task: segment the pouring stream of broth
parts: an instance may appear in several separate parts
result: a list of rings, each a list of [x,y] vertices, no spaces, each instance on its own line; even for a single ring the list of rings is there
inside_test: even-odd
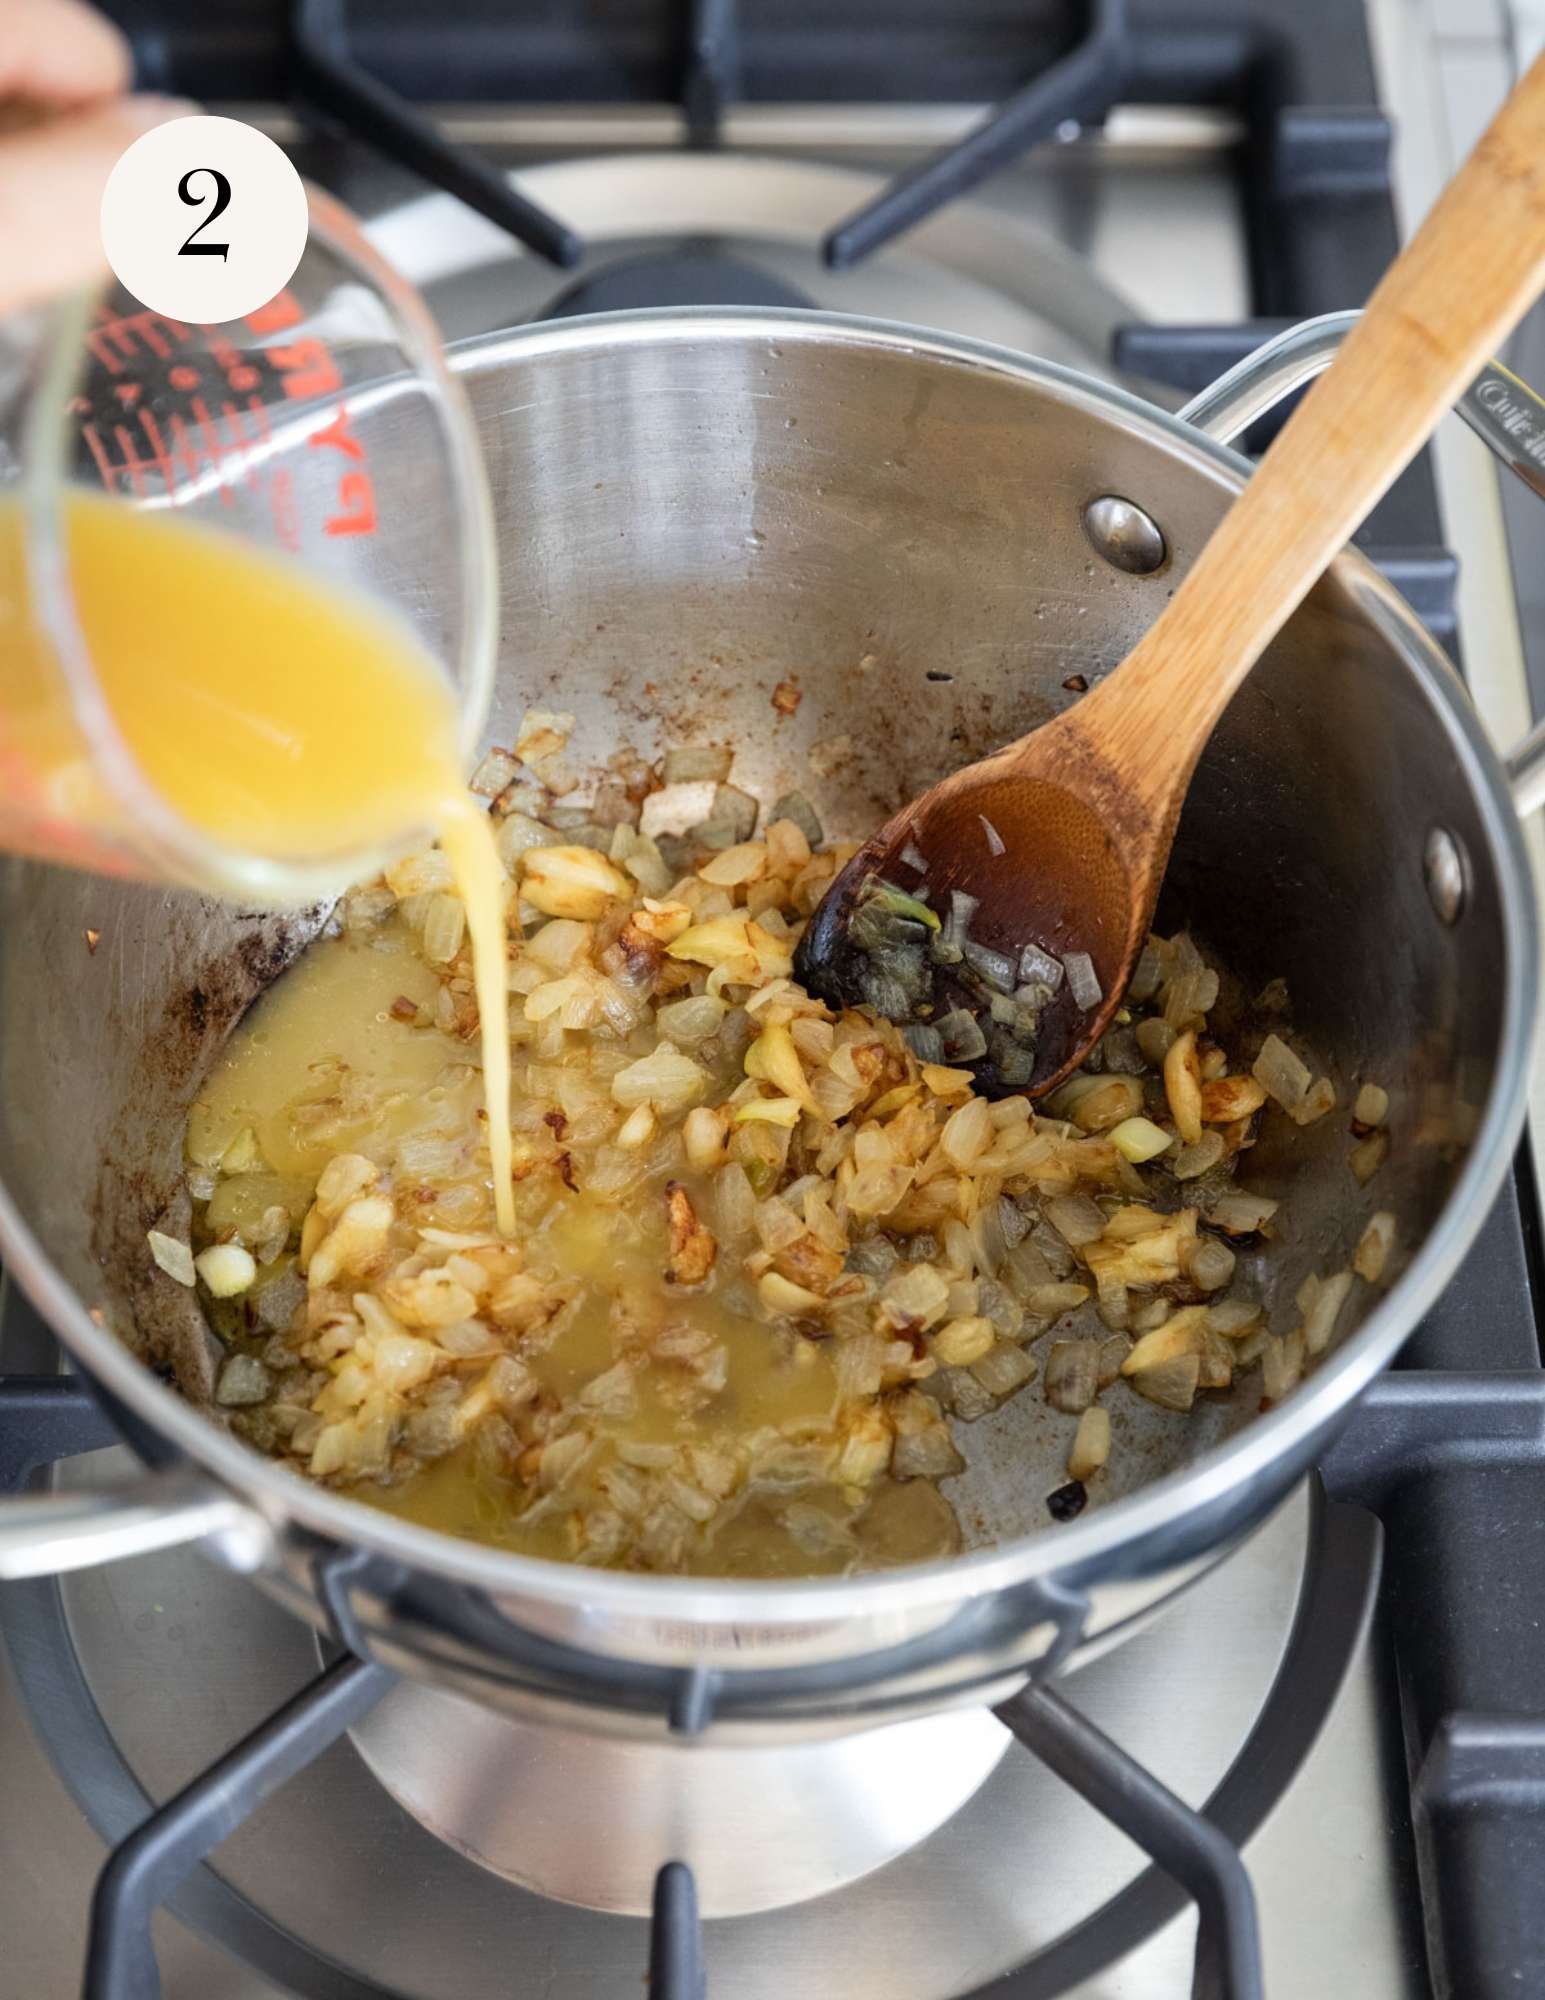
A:
[[[456,718],[449,685],[407,630],[365,602],[316,582],[302,569],[210,529],[76,492],[64,501],[71,595],[94,673],[120,734],[152,789],[188,823],[223,844],[281,862],[379,850],[415,830],[433,828],[451,865],[472,941],[496,1216],[503,1234],[513,1230],[505,937],[506,882],[487,817],[465,790],[456,753]],[[24,526],[13,504],[0,513],[0,534],[15,555]]]

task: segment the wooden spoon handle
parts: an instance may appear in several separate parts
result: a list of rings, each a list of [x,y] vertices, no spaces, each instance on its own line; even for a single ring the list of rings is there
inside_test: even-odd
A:
[[[1132,788],[1131,805],[1163,822],[1175,811],[1201,749],[1232,694],[1277,631],[1471,378],[1545,285],[1545,59],[1542,55],[1515,89],[1398,261],[1391,266],[1332,364],[1293,415],[1159,617],[1122,666],[1062,719],[1093,740]]]

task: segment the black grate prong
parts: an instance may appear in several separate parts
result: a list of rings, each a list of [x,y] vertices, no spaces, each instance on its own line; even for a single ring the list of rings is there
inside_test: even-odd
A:
[[[696,1888],[691,1869],[680,1860],[666,1863],[657,1874],[653,1899],[648,2000],[706,2000],[706,1978]]]
[[[710,150],[720,146],[723,113],[739,94],[739,73],[737,0],[688,0],[688,49],[681,94],[687,142],[693,149]]]
[[[394,1678],[384,1667],[346,1659],[326,1671],[130,1834],[111,1855],[98,1881],[92,1905],[82,2000],[159,2000],[161,1989],[151,1941],[152,1915],[179,1883],[259,1806],[371,1709]]]
[[[1091,123],[1105,116],[1122,91],[1127,53],[1125,0],[1092,0],[1089,31],[1075,47],[1000,105],[965,138],[898,176],[886,189],[833,228],[823,240],[823,257],[830,269],[849,269],[950,201],[956,199],[1066,123]]]
[[[33,1471],[62,1459],[119,1442],[119,1435],[79,1376],[59,1375],[0,1376],[0,1492],[20,1491]]]
[[[1145,1851],[1156,1864],[1187,1890],[1197,1904],[1198,1921],[1193,2000],[1261,2000],[1264,1992],[1254,1893],[1238,1850],[1219,1829],[1177,1797],[1058,1696],[1041,1686],[1030,1686],[995,1709],[1000,1720],[1045,1765]]]
[[[340,0],[295,0],[292,40],[292,86],[302,101],[339,121],[356,137],[458,198],[551,263],[565,268],[578,262],[584,247],[578,233],[516,191],[502,173],[468,150],[444,140],[431,123],[395,93],[358,68],[345,57]]]

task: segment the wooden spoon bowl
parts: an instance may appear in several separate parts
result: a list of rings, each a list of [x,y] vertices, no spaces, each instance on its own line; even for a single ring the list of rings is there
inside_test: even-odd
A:
[[[1080,1008],[1066,979],[1035,1022],[1033,1051],[1007,1050],[1017,1075],[1006,1078],[998,1057],[977,1058],[976,1083],[985,1092],[1050,1090],[1084,1060],[1117,1009],[1147,936],[1182,805],[1199,755],[1234,691],[1337,552],[1545,283],[1545,55],[1515,89],[1401,257],[1389,269],[1334,362],[1295,412],[1157,620],[1118,669],[1053,722],[936,785],[873,835],[834,882],[801,938],[795,973],[811,991],[845,1006],[867,999],[866,954],[852,939],[853,918],[878,881],[927,899],[942,916],[954,890],[975,898],[969,939],[1014,960],[1028,944],[1063,960],[1080,951],[1091,959],[1100,995]],[[939,966],[923,999],[904,1018],[935,1022],[967,993],[980,1006],[983,992]]]
[[[807,926],[796,959],[796,974],[806,986],[839,1005],[865,1004],[864,955],[851,941],[851,913],[871,881],[889,882],[911,892],[924,888],[935,911],[948,910],[951,890],[963,890],[980,901],[970,932],[978,943],[1016,958],[1029,938],[1059,959],[1073,949],[1088,952],[1104,994],[1094,1013],[1079,1010],[1065,979],[1041,1016],[1030,1083],[1004,1077],[991,1053],[973,1063],[976,1090],[989,1096],[1050,1090],[1079,1064],[1088,1046],[1108,1025],[1147,933],[1143,900],[1126,873],[1125,849],[1114,830],[1123,802],[1116,794],[1103,814],[1086,793],[1059,780],[1057,723],[969,767],[914,801],[868,840],[835,881]],[[948,967],[936,967],[930,1019],[982,1002]],[[902,857],[921,853],[924,871]]]

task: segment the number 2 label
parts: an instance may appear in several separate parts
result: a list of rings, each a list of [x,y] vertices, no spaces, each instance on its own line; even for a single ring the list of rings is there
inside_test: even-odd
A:
[[[203,197],[193,192],[192,183],[198,175],[207,175],[214,182],[215,198],[212,206],[181,245],[178,254],[182,256],[217,256],[223,260],[228,257],[229,243],[199,242],[197,237],[229,207],[231,187],[227,176],[213,167],[195,167],[184,173],[178,185],[179,198],[186,205],[198,207]]]
[[[151,311],[188,323],[222,326],[262,309],[291,281],[306,247],[308,220],[307,194],[295,167],[270,137],[237,120],[204,113],[169,119],[137,138],[114,165],[101,200],[102,243],[114,275],[135,300]],[[9,0],[0,0],[1,19]]]

